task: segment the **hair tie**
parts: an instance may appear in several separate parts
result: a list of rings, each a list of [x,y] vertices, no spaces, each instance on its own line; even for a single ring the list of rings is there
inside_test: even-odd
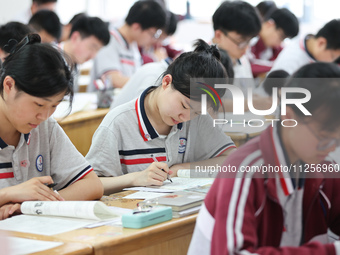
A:
[[[4,45],[4,50],[9,53],[11,54],[13,53],[15,49],[18,44],[18,41],[14,39],[10,39],[6,45]]]

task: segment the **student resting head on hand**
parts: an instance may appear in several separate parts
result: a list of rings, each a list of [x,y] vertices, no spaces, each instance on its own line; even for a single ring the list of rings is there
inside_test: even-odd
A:
[[[201,40],[197,41],[195,51],[183,53],[171,63],[163,74],[159,86],[149,87],[136,99],[112,109],[106,116],[94,135],[92,145],[86,157],[93,166],[96,172],[101,178],[106,194],[132,186],[162,185],[168,173],[176,177],[178,169],[190,169],[190,163],[203,164],[217,164],[223,162],[224,157],[228,155],[235,146],[232,140],[219,128],[214,127],[210,115],[200,115],[202,94],[207,94],[207,104],[217,111],[219,99],[224,94],[225,89],[213,89],[215,83],[226,83],[227,75],[225,69],[219,60],[220,56],[218,49],[214,46],[210,46]],[[160,162],[154,162],[154,157]]]
[[[99,199],[103,193],[103,188],[98,178],[90,165],[76,149],[56,121],[51,116],[65,95],[69,95],[71,104],[73,92],[73,75],[61,52],[49,45],[40,43],[40,37],[36,34],[30,34],[17,44],[13,41],[9,42],[10,54],[5,60],[0,71],[0,200],[0,219],[6,218],[14,213],[19,207],[18,203],[29,200],[84,200]],[[59,193],[54,192],[45,185],[57,182],[55,188]]]

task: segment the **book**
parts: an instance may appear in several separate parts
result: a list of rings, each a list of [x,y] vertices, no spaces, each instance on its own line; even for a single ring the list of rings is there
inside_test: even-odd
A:
[[[21,211],[23,214],[45,216],[56,216],[78,218],[84,219],[99,220],[105,220],[115,218],[121,216],[108,208],[103,202],[99,201],[27,201],[22,203],[21,207]]]
[[[178,191],[167,195],[156,198],[158,206],[159,205],[168,206],[172,207],[173,212],[177,212],[181,211],[201,205],[205,197],[205,194],[201,193],[189,192],[182,191]]]
[[[172,215],[174,219],[175,218],[179,218],[183,217],[199,212],[199,211],[201,207],[201,205],[197,206],[191,208],[176,212],[177,211],[173,211]]]

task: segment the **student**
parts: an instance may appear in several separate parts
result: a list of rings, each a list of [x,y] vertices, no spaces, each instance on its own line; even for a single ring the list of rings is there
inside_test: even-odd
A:
[[[250,63],[245,55],[251,39],[256,36],[257,36],[261,28],[261,24],[260,19],[254,7],[243,1],[225,1],[218,7],[213,16],[213,25],[215,33],[213,41],[220,48],[227,51],[233,62],[235,76],[234,85],[240,87],[247,99],[247,91],[248,87],[255,89],[255,84],[253,80]],[[254,95],[253,100],[254,107],[257,109],[269,109],[271,105],[271,101],[269,97],[264,98]],[[224,103],[226,111],[233,111],[233,104],[230,93],[226,93]],[[246,99],[245,102],[245,110],[248,110],[248,104]]]
[[[275,11],[275,10],[279,8],[276,5],[274,1],[262,1],[256,5],[256,9],[258,10],[262,20],[267,20],[270,14]]]
[[[91,70],[91,81],[87,91],[95,91],[94,81],[101,78],[104,81],[108,80],[111,85],[119,88],[123,87],[133,73],[141,66],[142,62],[141,56],[138,49],[138,46],[145,47],[154,43],[158,35],[157,31],[165,25],[165,21],[166,15],[164,9],[156,2],[149,0],[145,1],[136,1],[129,11],[124,23],[120,28],[112,30],[110,44],[102,49],[94,60],[93,68]]]
[[[16,42],[20,41],[28,34],[32,32],[28,26],[23,24],[19,22],[8,22],[0,27],[0,58],[2,62],[3,62],[8,55],[9,55],[10,45]],[[12,38],[13,40],[14,41],[10,42],[9,42]]]
[[[162,61],[151,63],[146,64],[139,68],[126,84],[121,90],[118,95],[115,96],[114,100],[111,105],[111,109],[128,102],[133,99],[137,98],[144,90],[151,86],[156,85],[157,81],[162,78],[162,75],[173,61],[171,58],[167,58]],[[226,51],[220,49],[221,62],[225,68],[227,72],[228,78],[233,78],[234,76],[233,68],[231,59]]]
[[[335,169],[340,167],[327,155],[340,145],[340,114],[339,110],[340,104],[339,98],[340,92],[340,70],[337,65],[329,63],[312,63],[304,66],[297,71],[284,87],[291,88],[305,88],[312,94],[310,100],[302,105],[313,115],[304,115],[296,105],[286,105],[286,115],[281,115],[281,120],[286,120],[286,126],[294,126],[294,119],[298,124],[294,127],[283,127],[279,121],[273,127],[269,127],[260,136],[253,139],[227,158],[222,166],[233,166],[237,169],[257,169],[264,170],[264,166],[284,170],[273,171],[265,173],[251,171],[238,173],[235,178],[231,178],[230,174],[220,174],[215,180],[206,197],[197,219],[188,254],[334,254],[338,254],[340,242],[328,243],[327,236],[328,229],[339,236],[340,228],[339,222],[340,212],[339,200],[340,196],[338,172],[321,173],[320,171],[308,175],[315,167],[327,169]],[[287,99],[301,99],[301,93],[287,93]]]
[[[81,17],[88,16],[84,13],[79,13],[75,15],[71,19],[68,24],[62,26],[62,31],[61,36],[59,40],[59,42],[65,41],[69,39],[70,35],[73,25],[76,21],[76,20]]]
[[[263,21],[262,26],[257,43],[251,47],[251,53],[247,55],[250,59],[253,76],[256,77],[261,74],[267,73],[271,68],[275,60],[282,49],[281,44],[285,38],[293,38],[298,34],[299,30],[299,25],[298,20],[295,15],[285,8],[277,9],[271,12],[266,14],[264,22]]]
[[[41,10],[46,10],[55,11],[56,7],[57,0],[32,0],[32,3],[30,8],[19,14],[13,19],[16,21],[18,21],[24,24],[27,24],[32,16],[37,12]]]
[[[60,43],[59,46],[63,51],[71,57],[73,61],[76,65],[85,63],[87,61],[94,58],[102,47],[107,46],[110,40],[110,36],[107,24],[103,22],[100,18],[96,17],[90,17],[83,15],[77,18],[72,27],[69,39],[65,41]],[[78,90],[78,84],[75,80],[75,86],[74,91],[77,92]]]
[[[257,36],[261,28],[261,23],[258,15],[254,7],[243,1],[224,1],[218,8],[213,15],[213,26],[215,34],[212,41],[220,48],[228,52],[229,55],[233,61],[234,65],[235,78],[253,78],[249,62],[246,57],[245,54],[250,42],[253,37]]]
[[[60,52],[48,44],[39,44],[41,38],[36,34],[32,34],[25,37],[14,49],[3,64],[0,79],[0,170],[0,210],[8,213],[2,218],[10,216],[15,211],[7,211],[14,204],[29,200],[88,200],[99,199],[103,193],[103,187],[91,166],[76,149],[56,121],[50,117],[67,93],[72,101],[73,94],[72,87],[72,74]],[[57,183],[54,189],[58,190],[59,194],[52,191],[45,184]]]
[[[93,166],[96,172],[101,178],[106,194],[132,186],[162,185],[168,173],[176,177],[178,169],[190,169],[190,162],[203,163],[212,163],[217,164],[222,162],[225,156],[234,150],[235,146],[231,139],[218,128],[213,128],[212,118],[208,115],[195,116],[201,110],[197,108],[203,91],[195,86],[202,86],[195,82],[192,89],[189,82],[195,78],[215,78],[226,79],[226,72],[219,60],[219,54],[215,46],[208,46],[204,41],[199,40],[194,52],[184,53],[171,63],[162,75],[161,84],[157,87],[150,87],[143,92],[140,97],[127,103],[115,108],[108,113],[94,135],[91,147],[86,157]],[[208,103],[215,111],[219,107],[213,103],[212,99],[208,97]],[[216,93],[220,96],[224,93],[225,89],[216,89]],[[154,156],[159,162],[154,163]]]
[[[287,46],[283,50],[275,61],[273,66],[271,70],[273,71],[279,69],[286,70],[290,75],[305,64],[312,63],[316,61],[327,62],[332,62],[336,60],[340,55],[340,19],[334,19],[329,22],[314,35],[310,34],[302,38],[296,38]]]
[[[42,44],[43,43],[57,43],[61,35],[61,28],[60,21],[58,16],[55,12],[48,10],[41,10],[37,12],[31,17],[31,18],[28,23],[32,30],[40,35]]]

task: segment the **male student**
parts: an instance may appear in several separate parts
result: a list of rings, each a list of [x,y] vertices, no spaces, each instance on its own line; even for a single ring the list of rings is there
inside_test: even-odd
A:
[[[249,45],[250,41],[253,37],[257,36],[261,28],[261,24],[259,16],[253,6],[243,1],[224,1],[218,8],[213,15],[213,22],[214,34],[213,43],[217,44],[219,48],[227,51],[233,62],[234,66],[234,74],[235,76],[234,85],[240,87],[247,99],[247,91],[248,87],[255,87],[252,79],[253,77],[250,64],[245,54]],[[266,98],[254,96],[253,103],[256,109],[269,109],[271,105],[271,101],[269,97]],[[224,101],[226,111],[233,111],[232,101],[230,93],[227,92]],[[245,102],[245,110],[248,110],[248,104],[246,99]]]
[[[288,46],[284,48],[275,61],[271,71],[275,70],[280,69],[284,70],[290,74],[294,72],[303,65],[317,61],[324,62],[332,62],[336,60],[340,55],[340,19],[333,19],[326,24],[318,31],[316,35],[309,34],[301,38],[297,38],[292,41]]]
[[[30,8],[19,14],[13,19],[16,21],[23,22],[21,23],[27,24],[29,20],[32,16],[33,15],[40,10],[46,9],[47,10],[55,11],[56,7],[57,0],[32,0],[32,3]]]
[[[40,35],[42,44],[43,43],[57,43],[61,35],[61,26],[60,21],[58,16],[54,11],[46,10],[41,10],[37,12],[31,17],[31,18],[28,23],[31,28]]]
[[[2,63],[9,54],[14,42],[19,42],[28,34],[32,32],[30,28],[26,25],[23,24],[19,22],[8,22],[0,27],[0,58]],[[12,39],[16,41],[8,42]]]
[[[138,46],[144,47],[153,43],[157,38],[157,30],[164,27],[166,16],[164,9],[155,1],[148,0],[146,1],[138,1],[131,7],[123,25],[117,29],[113,29],[111,32],[111,39],[109,45],[103,48],[94,60],[94,64],[91,70],[91,81],[88,90],[95,91],[94,80],[102,78],[104,81],[108,80],[113,87],[123,87],[130,77],[142,63],[141,56],[138,49]]]
[[[254,77],[267,72],[271,69],[274,60],[275,60],[282,49],[281,44],[285,38],[293,38],[298,34],[299,30],[299,25],[298,20],[295,15],[286,8],[277,9],[267,14],[263,23],[259,34],[259,38],[256,44],[251,47],[251,53],[247,55],[250,59],[252,71]]]
[[[87,61],[94,58],[100,49],[104,46],[108,44],[110,40],[110,36],[107,24],[103,22],[100,18],[96,17],[89,17],[85,15],[78,18],[74,23],[68,40],[60,43],[59,47],[67,53],[72,59],[75,64],[82,64]],[[75,86],[74,90],[78,92],[77,86],[77,82],[75,82]]]
[[[339,99],[340,89],[340,68],[334,63],[313,63],[301,67],[285,85],[285,89],[303,88],[311,93],[310,100],[302,105],[312,115],[306,115],[294,104],[283,106],[286,112],[281,118],[285,123],[279,121],[269,127],[259,136],[248,142],[227,158],[223,165],[227,169],[235,169],[235,173],[221,173],[215,180],[207,195],[197,219],[188,254],[225,254],[294,255],[299,254],[335,255],[340,253],[340,242],[329,243],[328,232],[340,235],[340,192],[339,165],[327,155],[340,145],[340,103]],[[288,99],[293,101],[301,99],[301,92],[291,92],[286,94]]]

